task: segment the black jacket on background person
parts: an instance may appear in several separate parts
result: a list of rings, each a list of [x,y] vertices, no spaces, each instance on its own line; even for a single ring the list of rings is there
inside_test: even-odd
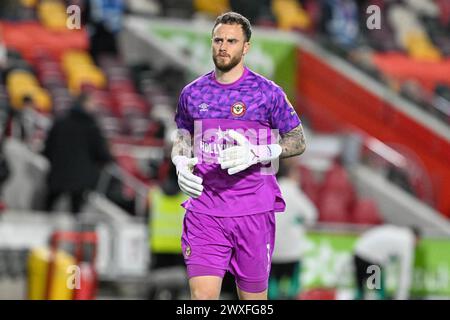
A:
[[[64,192],[78,192],[93,189],[95,186],[100,173],[101,167],[113,159],[108,149],[106,141],[102,134],[100,129],[92,115],[87,112],[80,106],[75,106],[63,117],[56,119],[48,134],[43,153],[45,157],[49,160],[51,166],[48,178],[48,186],[49,190]]]

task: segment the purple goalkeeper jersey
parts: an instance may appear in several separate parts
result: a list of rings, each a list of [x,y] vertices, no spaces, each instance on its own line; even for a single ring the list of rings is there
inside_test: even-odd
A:
[[[246,68],[242,76],[234,83],[222,84],[217,81],[213,71],[188,84],[182,91],[180,96],[175,119],[178,128],[187,130],[194,138],[194,156],[200,160],[192,172],[203,179],[204,189],[200,197],[188,199],[182,206],[190,211],[223,217],[241,216],[271,211],[284,211],[285,204],[275,176],[278,163],[274,161],[268,164],[256,164],[234,175],[229,175],[227,171],[221,168],[217,160],[219,151],[237,143],[227,135],[228,130],[233,129],[242,134],[253,144],[263,145],[277,142],[278,134],[284,134],[298,126],[301,122],[297,114],[281,88],[273,82]]]

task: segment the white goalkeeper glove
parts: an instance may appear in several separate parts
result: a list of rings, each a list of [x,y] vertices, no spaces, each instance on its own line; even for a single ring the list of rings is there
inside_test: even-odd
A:
[[[202,178],[197,176],[192,173],[194,166],[198,163],[198,158],[190,158],[183,156],[178,155],[173,158],[172,161],[176,168],[178,179],[178,184],[182,192],[186,194],[191,197],[196,198],[200,196],[203,190],[202,182],[203,182]]]
[[[222,169],[228,169],[228,174],[232,175],[244,170],[253,165],[262,162],[270,161],[279,157],[282,151],[280,144],[260,145],[254,145],[249,142],[246,137],[234,130],[229,130],[228,135],[232,138],[237,141],[238,145],[219,151],[219,163]]]

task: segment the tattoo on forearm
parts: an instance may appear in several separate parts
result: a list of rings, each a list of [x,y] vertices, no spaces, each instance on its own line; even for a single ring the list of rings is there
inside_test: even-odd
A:
[[[177,155],[182,155],[188,157],[192,157],[192,140],[191,136],[188,131],[182,130],[177,130],[173,143],[172,154],[172,158]]]
[[[302,154],[305,151],[306,145],[303,129],[300,123],[300,125],[290,131],[282,136],[280,144],[282,148],[282,152],[279,158],[286,158]]]

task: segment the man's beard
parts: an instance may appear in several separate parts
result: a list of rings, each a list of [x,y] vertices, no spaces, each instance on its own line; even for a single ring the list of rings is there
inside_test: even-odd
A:
[[[215,65],[217,69],[223,72],[227,72],[233,69],[236,65],[240,63],[241,59],[241,57],[237,56],[232,57],[228,63],[220,63],[218,60],[219,55],[214,55],[213,53],[213,60]]]

